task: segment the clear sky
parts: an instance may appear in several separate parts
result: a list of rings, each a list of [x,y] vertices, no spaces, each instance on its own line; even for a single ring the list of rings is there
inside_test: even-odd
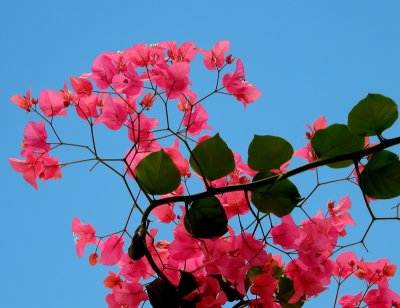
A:
[[[210,125],[223,136],[232,149],[246,156],[247,147],[254,133],[278,135],[290,141],[296,149],[305,145],[305,124],[324,114],[329,123],[346,123],[348,111],[369,92],[380,93],[400,102],[400,3],[396,1],[343,0],[331,1],[182,1],[106,1],[102,0],[36,1],[4,1],[0,13],[0,56],[2,76],[0,86],[0,112],[3,116],[0,126],[3,133],[3,145],[0,152],[0,232],[2,239],[0,262],[2,269],[0,307],[78,307],[106,307],[104,298],[108,290],[101,283],[109,270],[105,267],[89,267],[86,253],[83,259],[77,258],[71,231],[71,220],[77,215],[83,222],[91,222],[102,234],[120,228],[129,210],[128,196],[113,176],[101,169],[88,173],[89,166],[80,166],[64,169],[62,181],[48,181],[36,191],[11,169],[6,158],[19,156],[23,130],[28,120],[38,121],[33,115],[27,114],[9,101],[11,95],[24,93],[30,87],[35,97],[45,88],[60,89],[67,78],[89,71],[93,60],[100,52],[121,50],[136,44],[174,40],[179,43],[190,41],[207,50],[220,40],[231,40],[231,53],[243,60],[248,80],[263,92],[262,98],[244,110],[241,104],[233,99],[219,104],[218,98],[211,100],[205,105],[210,114]],[[386,257],[400,265],[399,222],[376,223],[365,241],[371,253],[358,249],[359,255],[371,260]],[[312,202],[310,208],[324,207],[328,199],[338,200],[347,194],[354,196],[352,213],[360,228],[366,227],[363,221],[367,214],[354,186],[331,187]],[[311,302],[305,307],[320,307],[333,299],[332,292]],[[63,128],[71,138],[81,135],[75,124],[64,121]],[[388,214],[395,201],[376,206],[380,212]],[[386,136],[399,135],[400,127],[397,123]],[[400,276],[400,272],[391,285],[399,293]],[[349,234],[350,240],[361,233]],[[359,292],[354,286],[353,293]]]

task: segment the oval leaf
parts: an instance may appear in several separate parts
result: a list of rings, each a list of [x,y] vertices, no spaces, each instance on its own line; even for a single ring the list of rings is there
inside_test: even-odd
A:
[[[302,199],[295,185],[291,181],[287,179],[283,179],[275,183],[267,185],[263,187],[257,188],[252,191],[252,195],[251,200],[252,202],[258,210],[264,213],[272,213],[279,217],[282,217],[291,213],[295,207]],[[253,181],[255,181],[267,178],[271,176],[275,176],[275,174],[266,172],[260,172],[254,177]]]
[[[234,171],[235,167],[235,163],[233,153],[228,147],[224,141],[220,137],[218,133],[215,136],[204,141],[197,145],[192,152],[189,161],[190,165],[197,174],[202,175],[208,180],[215,180],[223,177]]]
[[[312,148],[320,159],[332,158],[340,155],[362,150],[364,146],[364,138],[360,136],[355,135],[351,133],[347,126],[343,124],[334,124],[324,129],[318,130],[315,134],[311,141]],[[339,162],[339,163],[330,164],[327,166],[334,168],[341,168],[350,166],[354,162],[350,161]]]
[[[292,156],[294,152],[293,147],[284,139],[279,137],[266,135],[266,136],[253,135],[255,136],[249,146],[248,153],[248,164],[251,169],[258,171],[268,171],[274,169],[278,169],[281,165],[289,160]]]
[[[184,225],[187,231],[192,234],[193,237],[198,238],[209,238],[218,237],[224,235],[228,231],[227,227],[228,221],[225,211],[222,206],[219,200],[215,196],[211,196],[206,198],[194,201],[191,205],[185,216],[184,221]]]
[[[380,199],[387,199],[394,198],[400,195],[400,163],[398,155],[389,151],[384,150],[374,154],[364,168],[364,169],[360,175],[359,184],[364,193],[373,198]]]
[[[139,162],[136,168],[136,177],[139,181],[147,193],[154,195],[161,195],[169,193],[177,189],[181,181],[180,173],[170,157],[162,150],[152,153]]]
[[[348,126],[351,132],[354,134],[362,136],[371,136],[380,134],[394,124],[398,117],[398,105],[391,99],[379,94],[368,94],[367,97],[360,101],[351,111],[348,116]]]
[[[147,248],[144,240],[141,235],[135,234],[133,238],[130,246],[128,250],[128,254],[131,259],[134,260],[138,260],[145,256],[146,250]]]

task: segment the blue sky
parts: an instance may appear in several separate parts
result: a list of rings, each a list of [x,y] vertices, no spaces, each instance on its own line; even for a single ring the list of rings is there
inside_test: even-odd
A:
[[[247,147],[254,133],[283,136],[297,149],[305,144],[305,124],[324,114],[329,123],[346,123],[348,111],[369,92],[383,94],[399,102],[400,40],[400,3],[396,1],[223,1],[151,1],[147,2],[90,0],[84,1],[35,1],[21,0],[4,2],[0,13],[1,65],[3,73],[0,96],[1,127],[5,138],[0,156],[0,171],[2,175],[0,205],[0,231],[3,236],[0,259],[3,269],[0,285],[2,292],[1,307],[105,307],[104,297],[107,292],[102,283],[108,269],[104,267],[89,267],[86,258],[77,259],[70,227],[73,216],[79,216],[83,222],[92,222],[101,234],[117,230],[123,223],[129,209],[129,197],[112,175],[101,169],[89,173],[87,165],[64,169],[62,181],[48,181],[36,191],[11,169],[7,161],[8,157],[18,157],[23,130],[28,120],[38,121],[35,117],[22,111],[9,101],[10,96],[23,93],[30,87],[35,97],[45,88],[60,89],[67,78],[89,71],[93,60],[100,52],[121,50],[136,44],[174,40],[179,43],[190,41],[207,50],[220,40],[231,40],[231,53],[243,60],[248,80],[263,92],[262,98],[244,110],[239,101],[214,98],[207,103],[211,126],[224,137],[231,148],[246,156]],[[399,222],[376,223],[365,241],[371,253],[358,249],[359,255],[371,260],[386,257],[400,265]],[[347,194],[354,195],[352,212],[361,229],[367,214],[354,187],[338,185],[318,194],[310,204],[310,213],[325,205],[328,199],[338,200]],[[80,138],[80,125],[63,121],[62,126],[68,136]],[[309,302],[308,307],[319,307],[333,296],[329,293]],[[393,202],[375,205],[379,213],[389,213]],[[400,134],[400,127],[398,123],[387,132],[388,137]],[[391,285],[398,293],[400,283],[399,274]],[[309,185],[307,176],[296,182],[300,187]],[[201,87],[202,79],[193,75],[193,83]],[[117,140],[110,139],[113,148],[118,149]],[[358,289],[352,285],[350,292],[357,293]],[[110,148],[104,143],[105,152]]]

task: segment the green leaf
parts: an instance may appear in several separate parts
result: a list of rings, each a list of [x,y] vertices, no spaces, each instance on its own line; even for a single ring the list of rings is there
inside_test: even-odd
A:
[[[339,155],[345,154],[357,151],[362,150],[364,146],[364,138],[360,136],[357,136],[350,132],[347,126],[342,124],[334,124],[324,129],[318,130],[314,136],[311,140],[311,144],[313,149],[316,153],[319,159],[325,159],[335,157]],[[327,166],[334,168],[341,168],[350,166],[354,162],[350,161],[347,161],[330,164]]]
[[[398,117],[398,105],[391,99],[379,94],[368,94],[365,98],[358,103],[351,111],[348,116],[348,126],[351,132],[354,134],[362,136],[368,136],[379,135],[394,124]]]
[[[130,246],[128,250],[128,254],[131,259],[134,260],[138,260],[142,258],[145,254],[147,248],[144,240],[141,235],[137,234],[135,234],[133,238]]]
[[[198,144],[193,150],[190,157],[189,162],[194,171],[201,176],[202,172],[204,176],[207,180],[215,180],[223,177],[234,171],[235,167],[235,163],[233,153],[228,147],[224,141],[220,137],[218,133],[216,135]]]
[[[252,202],[258,210],[264,213],[272,213],[279,217],[282,217],[291,213],[295,207],[302,199],[295,185],[288,179],[284,179],[279,181],[253,190],[251,200]],[[276,174],[265,172],[260,172],[254,177],[253,182],[259,180],[267,178],[275,175]]]
[[[218,280],[221,289],[226,295],[229,302],[231,302],[243,299],[243,297],[245,296],[238,292],[234,285],[225,279],[219,274],[214,274],[216,275],[209,275],[212,277]]]
[[[153,195],[161,195],[169,193],[177,189],[181,181],[180,173],[170,157],[162,150],[152,153],[139,162],[136,168],[136,176],[146,192]]]
[[[297,303],[291,304],[286,303],[291,299],[291,298],[295,292],[292,280],[286,277],[281,277],[279,281],[279,285],[278,289],[279,291],[276,297],[277,300],[281,303],[282,307],[287,308],[298,308],[303,306],[304,302],[304,298],[300,299]]]
[[[394,198],[400,195],[400,163],[398,155],[389,151],[383,150],[374,154],[365,166],[360,175],[359,182],[360,186],[364,193],[373,198],[380,199],[387,199]]]
[[[249,146],[248,153],[248,164],[251,169],[258,171],[267,171],[278,168],[284,163],[288,161],[292,156],[294,152],[292,146],[284,139],[279,137],[266,135],[266,136],[253,135],[255,136]]]
[[[159,278],[158,278],[153,281],[150,284],[146,285],[146,290],[152,307],[165,307],[165,303],[168,303],[168,307],[175,308],[181,307],[179,298],[177,290],[171,285],[166,283]]]
[[[227,228],[228,220],[225,212],[219,200],[215,196],[211,196],[206,198],[198,200],[193,201],[190,207],[185,216],[184,221],[184,225],[187,231],[192,234],[193,237],[198,238],[209,238],[218,237],[224,235],[228,231]]]
[[[195,308],[196,306],[196,302],[200,302],[200,298],[201,297],[197,296],[193,299],[194,300],[188,301],[183,300],[184,297],[189,294],[196,289],[197,289],[198,286],[195,280],[196,279],[194,275],[190,273],[184,271],[180,271],[181,276],[178,287],[178,295],[181,300],[180,307],[183,308]]]

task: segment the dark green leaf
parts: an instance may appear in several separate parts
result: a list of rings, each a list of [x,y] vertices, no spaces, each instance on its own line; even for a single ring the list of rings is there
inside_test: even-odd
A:
[[[325,159],[335,157],[339,155],[345,154],[357,151],[362,150],[364,146],[364,138],[360,136],[357,136],[351,133],[346,125],[340,124],[334,124],[324,129],[318,130],[314,136],[311,140],[311,144],[313,149],[316,153],[319,159]],[[351,161],[346,161],[327,165],[333,168],[341,168],[350,166],[353,162]]]
[[[243,299],[244,297],[244,295],[240,294],[234,286],[228,281],[221,276],[222,275],[216,274],[218,275],[209,275],[212,277],[217,279],[220,285],[220,287],[227,297],[229,302],[231,302]]]
[[[180,307],[180,302],[177,291],[173,286],[162,281],[161,279],[157,278],[145,287],[152,307],[161,308],[166,306],[166,303],[168,303],[168,307],[175,308]]]
[[[195,280],[195,276],[190,273],[184,271],[180,271],[181,275],[181,278],[179,282],[178,289],[178,295],[181,300],[181,304],[180,307],[185,308],[195,308],[196,306],[196,302],[200,301],[200,297],[196,297],[191,301],[186,301],[182,298],[189,294],[197,288],[198,286]]]
[[[261,136],[255,135],[249,147],[248,152],[248,164],[251,169],[258,171],[268,171],[274,169],[278,169],[281,165],[289,160],[292,156],[294,152],[292,146],[284,139],[279,137],[266,135],[267,136]]]
[[[210,238],[217,237],[221,236],[227,232],[227,224],[228,222],[226,214],[219,200],[216,197],[213,196],[194,201],[192,203],[184,218],[184,225],[187,231],[192,234],[193,237],[198,238]]]
[[[199,175],[203,174],[206,179],[211,180],[219,179],[234,171],[235,167],[235,163],[233,153],[228,147],[224,141],[220,137],[218,133],[216,135],[200,143],[194,148],[190,157],[189,162],[194,171]]]
[[[279,217],[282,217],[291,213],[295,207],[302,199],[295,185],[288,179],[284,179],[279,181],[253,190],[251,200],[252,202],[258,210],[264,213],[272,213]],[[270,177],[276,174],[265,172],[260,172],[254,177],[253,181],[255,181]]]
[[[136,234],[135,234],[133,238],[130,246],[128,250],[128,254],[131,259],[134,260],[138,260],[142,258],[145,254],[147,248],[143,238],[140,235]]]
[[[304,303],[304,299],[300,299],[297,303],[293,304],[289,304],[287,303],[291,298],[295,292],[294,288],[293,283],[289,278],[285,277],[281,277],[279,281],[279,287],[278,289],[279,291],[276,297],[279,302],[281,303],[282,307],[289,308],[297,308],[302,307]]]
[[[394,198],[400,195],[400,163],[398,155],[389,151],[384,150],[374,154],[364,168],[360,176],[359,183],[364,193],[373,198],[380,199],[387,199]]]
[[[170,157],[162,150],[152,153],[139,162],[136,168],[136,177],[147,193],[154,195],[161,195],[169,193],[175,190],[179,185],[181,181],[180,173]]]
[[[380,134],[394,124],[398,117],[398,105],[391,99],[379,94],[368,94],[367,97],[360,101],[351,111],[348,116],[348,126],[350,130],[354,134],[362,136],[371,136]]]

